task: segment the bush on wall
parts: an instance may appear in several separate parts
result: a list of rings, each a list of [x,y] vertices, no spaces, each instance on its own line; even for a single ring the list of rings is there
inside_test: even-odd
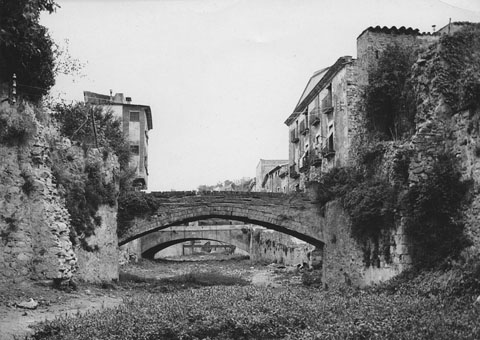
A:
[[[145,193],[136,191],[126,191],[121,194],[118,201],[117,230],[118,235],[120,236],[124,235],[131,225],[131,223],[135,217],[140,217],[153,214],[158,208],[160,204],[156,198],[150,195],[146,195]]]
[[[105,112],[101,107],[90,106],[83,103],[68,104],[60,103],[54,107],[54,119],[58,122],[61,134],[80,144],[85,151],[98,145],[103,151],[103,160],[105,161],[111,152],[117,155],[120,165],[120,174],[114,174],[114,180],[107,183],[102,172],[101,161],[88,163],[79,171],[79,165],[70,163],[75,160],[63,152],[55,153],[58,160],[53,162],[54,175],[61,190],[66,200],[66,205],[71,217],[71,240],[75,243],[79,240],[85,249],[90,250],[84,239],[94,234],[96,227],[100,225],[101,221],[97,214],[99,206],[105,204],[112,206],[116,205],[117,197],[119,193],[116,187],[116,181],[120,181],[123,189],[127,187],[133,171],[128,168],[130,156],[129,144],[125,137],[121,128],[121,122],[109,111]],[[95,121],[97,144],[95,138],[92,122]]]
[[[403,135],[411,133],[414,125],[416,106],[413,94],[413,90],[408,80],[410,69],[416,59],[412,49],[402,46],[393,44],[389,46],[383,51],[376,68],[372,69],[369,73],[369,82],[365,90],[365,104],[367,123],[368,128],[372,133],[376,133],[380,139],[389,140],[401,138]]]
[[[58,103],[54,108],[54,112],[53,116],[60,125],[61,134],[67,137],[73,141],[78,141],[86,148],[95,147],[95,138],[92,123],[92,119],[94,120],[96,129],[98,146],[104,148],[108,151],[114,152],[117,156],[122,170],[127,170],[130,158],[130,151],[129,144],[125,137],[121,128],[121,123],[120,119],[115,117],[111,111],[106,111],[98,106],[93,106],[80,102],[73,104]]]

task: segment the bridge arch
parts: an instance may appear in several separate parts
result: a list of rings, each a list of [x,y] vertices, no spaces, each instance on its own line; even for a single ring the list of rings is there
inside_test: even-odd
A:
[[[147,249],[141,253],[142,258],[151,259],[153,259],[156,253],[169,247],[177,244],[190,241],[194,241],[201,240],[210,241],[223,242],[223,241],[218,240],[214,239],[196,238],[185,238],[181,239],[176,239],[164,242],[164,243],[157,244],[157,245],[151,248]],[[227,243],[238,248],[248,253],[250,253],[250,249],[244,249],[243,245],[239,242],[238,246],[232,243]]]
[[[214,225],[210,226],[187,226],[175,227],[159,230],[155,232],[147,234],[140,239],[140,252],[144,258],[152,258],[155,253],[173,244],[191,240],[204,240],[217,241],[230,244],[240,249],[250,253],[250,249],[252,230],[249,226],[239,225]]]
[[[169,227],[183,225],[191,222],[215,218],[238,221],[258,225],[293,236],[318,247],[323,249],[324,241],[324,233],[321,215],[317,204],[304,194],[289,195],[278,193],[234,193],[230,192],[208,193],[190,193],[168,192],[166,193],[150,193],[160,204],[158,209],[154,215],[135,219],[132,226],[119,240],[119,245],[123,245],[135,239]]]

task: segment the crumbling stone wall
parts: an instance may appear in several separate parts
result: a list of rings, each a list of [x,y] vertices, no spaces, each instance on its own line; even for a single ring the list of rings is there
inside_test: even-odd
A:
[[[62,281],[70,280],[74,277],[90,281],[97,281],[118,278],[118,266],[116,228],[116,207],[101,207],[98,213],[102,218],[102,224],[93,236],[85,241],[98,251],[86,252],[78,246],[73,246],[70,237],[70,217],[61,192],[63,188],[58,186],[52,168],[61,161],[57,153],[64,151],[70,160],[68,164],[60,164],[65,168],[70,167],[73,172],[83,173],[86,162],[100,162],[107,181],[114,181],[118,168],[116,157],[110,154],[106,159],[99,149],[90,150],[86,156],[81,146],[75,146],[67,139],[61,137],[44,109],[35,107],[25,102],[15,106],[3,102],[0,106],[0,114],[11,120],[19,119],[31,123],[31,135],[24,141],[5,140],[0,146],[0,281],[21,281],[27,279],[54,279]],[[41,119],[37,119],[35,111]]]
[[[35,125],[37,132],[25,145],[0,145],[0,281],[20,281],[28,278],[41,279],[58,279],[67,280],[71,278],[76,270],[77,260],[69,238],[69,216],[55,186],[50,166],[51,158],[51,146],[50,141],[52,130],[47,126],[43,126],[35,119],[34,108],[27,104],[17,107],[12,107],[7,103],[3,103],[0,107],[0,112],[11,117],[18,115],[26,115]]]
[[[78,258],[78,269],[76,275],[78,279],[89,282],[97,282],[118,280],[119,272],[119,256],[117,230],[117,206],[101,205],[98,210],[97,215],[101,217],[101,225],[95,229],[95,234],[85,239],[86,243],[92,251],[88,251],[79,245],[74,248]],[[116,155],[110,154],[104,158],[100,149],[90,149],[84,161],[87,163],[101,162],[101,172],[105,179],[106,183],[115,182],[116,180],[115,176],[119,171],[119,166]]]
[[[316,248],[314,246],[288,235],[271,230],[258,228],[254,229],[251,241],[250,259],[254,261],[275,263],[287,265],[299,265],[308,264],[310,259],[310,253]]]

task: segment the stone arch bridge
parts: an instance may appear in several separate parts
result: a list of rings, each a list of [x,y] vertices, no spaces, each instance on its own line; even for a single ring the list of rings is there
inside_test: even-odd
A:
[[[170,227],[156,231],[145,236],[140,239],[140,254],[142,258],[153,258],[156,253],[175,244],[195,240],[202,240],[217,241],[232,245],[244,251],[250,253],[251,239],[252,232],[250,226],[244,225],[245,226],[237,225],[233,226],[225,225],[213,225],[211,226],[186,226]]]
[[[322,249],[325,241],[321,212],[318,204],[309,195],[302,193],[289,194],[277,193],[245,192],[153,192],[145,195],[151,195],[160,203],[157,212],[150,216],[135,219],[133,225],[119,240],[120,246],[140,237],[169,227],[183,225],[196,221],[215,218],[240,221],[245,223],[258,225],[284,233],[305,241]]]

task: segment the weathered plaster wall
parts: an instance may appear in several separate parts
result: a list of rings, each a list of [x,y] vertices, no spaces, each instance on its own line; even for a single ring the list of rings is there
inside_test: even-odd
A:
[[[76,278],[89,282],[100,282],[105,281],[118,280],[119,272],[119,260],[118,241],[116,229],[117,224],[116,219],[117,211],[117,207],[111,207],[107,205],[103,205],[99,207],[97,215],[102,217],[102,222],[100,226],[95,229],[95,234],[86,239],[87,244],[97,250],[91,251],[87,251],[78,245],[75,249],[78,259],[78,270],[76,274]]]
[[[119,247],[119,261],[120,265],[127,264],[125,263],[132,262],[137,262],[141,257],[141,238],[139,238],[131,241]]]

